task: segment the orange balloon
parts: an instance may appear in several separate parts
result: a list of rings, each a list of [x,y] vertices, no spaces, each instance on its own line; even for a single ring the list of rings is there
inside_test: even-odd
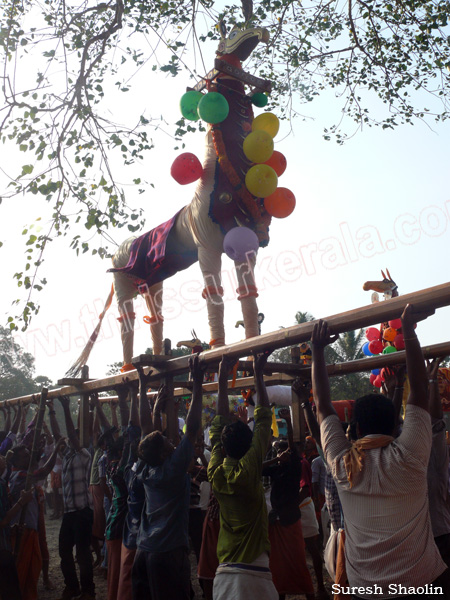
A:
[[[389,342],[392,342],[395,338],[397,336],[397,332],[394,328],[390,327],[389,327],[385,329],[383,333],[383,339]]]
[[[284,218],[290,215],[295,208],[296,202],[294,194],[288,188],[278,187],[274,193],[264,199],[264,204],[265,208],[270,215],[277,218]]]
[[[266,164],[274,169],[278,177],[282,175],[286,169],[287,163],[285,156],[280,152],[275,150],[272,155],[264,164]]]

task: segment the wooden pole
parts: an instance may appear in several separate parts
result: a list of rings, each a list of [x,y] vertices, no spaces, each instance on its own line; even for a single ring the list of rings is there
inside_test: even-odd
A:
[[[33,464],[38,450],[45,412],[48,389],[46,388],[42,388],[39,403],[38,412],[34,429],[34,433],[30,459],[25,482],[25,491],[30,491],[32,484]],[[14,558],[17,563],[20,553],[25,516],[27,509],[27,504],[22,509],[20,514],[14,550]]]
[[[80,400],[80,404],[79,411],[80,409],[79,420],[79,429],[80,443],[81,447],[85,448],[89,446],[90,437],[90,433],[89,408],[89,395],[91,394],[84,392],[86,393],[81,394]],[[82,379],[86,380],[89,379],[89,367],[86,365],[82,367],[81,374]]]
[[[332,333],[340,333],[376,324],[399,317],[408,303],[414,304],[418,309],[433,309],[450,305],[450,282],[415,292],[325,318],[330,325]],[[223,355],[237,358],[248,355],[252,351],[274,350],[281,347],[309,341],[315,321],[312,321],[269,333],[202,353],[202,358],[210,366],[218,365]],[[138,380],[137,370],[121,375],[72,384],[49,392],[49,397],[53,398],[63,395],[78,395],[84,392],[105,391]],[[149,355],[141,355],[133,359],[133,364],[147,365],[152,367],[152,373],[148,380],[154,382],[160,381],[163,376],[187,373],[189,357],[184,356],[167,360],[163,358]],[[371,357],[363,361],[381,361],[373,364],[396,364],[400,360],[401,352],[384,357]],[[16,404],[19,400],[26,404],[32,401],[32,395],[20,397],[4,401],[9,404]],[[344,371],[343,366],[338,374],[352,371]],[[441,351],[438,357],[449,353]]]

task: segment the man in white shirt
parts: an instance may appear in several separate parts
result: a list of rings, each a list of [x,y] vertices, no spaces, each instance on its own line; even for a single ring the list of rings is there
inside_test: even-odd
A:
[[[427,374],[420,345],[414,330],[415,323],[429,315],[416,312],[409,304],[402,314],[402,330],[405,341],[407,368],[411,387],[402,434],[394,440],[395,413],[391,401],[380,394],[371,394],[357,400],[354,411],[358,440],[352,445],[346,438],[331,402],[329,385],[324,356],[324,347],[338,338],[331,335],[327,323],[320,321],[315,325],[312,338],[312,369],[313,387],[324,454],[338,489],[346,522],[345,560],[350,589],[332,591],[352,594],[354,598],[376,598],[427,597],[443,592],[445,598],[446,567],[434,542],[428,509],[427,472],[432,436],[427,394]]]

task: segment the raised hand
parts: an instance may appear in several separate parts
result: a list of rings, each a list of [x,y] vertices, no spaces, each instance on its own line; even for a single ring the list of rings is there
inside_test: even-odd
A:
[[[189,366],[193,381],[196,382],[203,382],[203,378],[207,367],[206,363],[200,359],[198,354],[194,354],[189,359]]]
[[[402,324],[402,329],[411,330],[414,328],[415,324],[420,321],[424,320],[435,313],[435,309],[431,309],[425,310],[417,309],[411,304],[407,304],[401,316]]]
[[[236,363],[236,359],[225,355],[223,355],[219,365],[219,371],[218,375],[220,380],[227,379],[234,366]]]
[[[261,375],[269,357],[272,352],[271,350],[266,350],[260,353],[253,353],[254,359],[254,369],[255,375]]]
[[[322,349],[331,344],[335,342],[339,338],[339,334],[331,334],[329,326],[327,322],[320,319],[314,326],[311,341],[313,349]]]
[[[428,378],[431,380],[436,380],[438,375],[439,367],[442,362],[444,358],[445,357],[438,357],[440,358],[435,358],[432,360],[427,360],[427,370]]]

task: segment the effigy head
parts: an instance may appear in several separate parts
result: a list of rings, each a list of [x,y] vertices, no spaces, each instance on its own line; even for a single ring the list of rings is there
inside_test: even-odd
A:
[[[390,274],[388,269],[386,269],[387,277],[382,269],[381,273],[383,278],[381,281],[368,281],[364,283],[363,288],[364,291],[368,291],[371,290],[376,292],[383,293],[387,297],[393,297],[398,296],[398,286],[392,278]]]
[[[260,27],[256,27],[241,29],[235,25],[227,36],[226,24],[222,20],[219,24],[221,39],[216,54],[220,56],[233,54],[241,61],[246,60],[257,46],[259,42],[268,43],[270,38],[270,34],[268,30]]]

